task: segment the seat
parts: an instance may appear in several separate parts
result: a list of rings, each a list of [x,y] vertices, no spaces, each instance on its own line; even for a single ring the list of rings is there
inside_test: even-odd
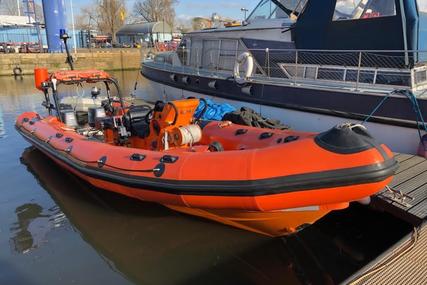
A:
[[[137,136],[140,138],[146,138],[148,137],[150,133],[150,129],[149,124],[148,124],[143,120],[138,122],[132,123],[131,132],[131,133],[133,136]]]

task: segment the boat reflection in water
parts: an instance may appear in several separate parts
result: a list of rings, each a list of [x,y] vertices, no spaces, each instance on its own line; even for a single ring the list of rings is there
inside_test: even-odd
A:
[[[17,216],[17,222],[14,223],[10,229],[12,233],[11,243],[14,247],[15,252],[26,253],[40,246],[46,242],[46,234],[54,228],[62,227],[66,220],[65,216],[57,206],[51,208],[45,213],[43,208],[38,203],[26,203],[16,208],[15,212]]]
[[[106,258],[107,262],[133,282],[141,284],[336,284],[348,277],[410,231],[409,227],[382,213],[378,213],[361,206],[354,206],[347,210],[331,214],[299,233],[285,238],[274,239],[173,212],[159,205],[137,201],[95,188],[57,167],[55,163],[34,148],[27,148],[20,159],[51,196],[59,208],[46,214],[52,220],[59,220],[51,217],[60,217],[63,212],[74,228],[79,231],[83,239],[91,245],[99,254]],[[40,206],[27,204],[17,209],[18,221],[15,226],[15,236],[25,238],[14,238],[16,251],[23,252],[34,246],[34,234],[29,226],[34,219],[46,218]]]

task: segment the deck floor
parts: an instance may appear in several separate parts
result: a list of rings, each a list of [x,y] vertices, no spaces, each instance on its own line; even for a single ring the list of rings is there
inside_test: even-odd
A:
[[[396,159],[400,163],[399,168],[395,177],[389,186],[395,191],[384,190],[379,194],[373,198],[373,207],[380,208],[396,216],[409,222],[415,226],[419,226],[427,216],[427,159],[418,156],[405,154],[396,154]]]
[[[370,285],[385,284],[390,285],[411,284],[427,284],[427,223],[424,223],[419,229],[403,239],[398,245],[391,249],[384,255],[373,262],[360,271],[351,278],[343,283],[345,284],[354,285]]]
[[[404,238],[398,243],[344,282],[343,284],[359,285],[378,284],[427,284],[427,168],[427,159],[418,156],[396,153],[395,156],[399,163],[399,168],[395,177],[389,186],[393,191],[385,189],[373,198],[372,202],[372,206],[392,214],[399,218],[411,223],[414,227],[414,232]]]

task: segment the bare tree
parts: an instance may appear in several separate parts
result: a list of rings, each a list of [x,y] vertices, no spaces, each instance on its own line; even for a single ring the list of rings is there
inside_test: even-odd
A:
[[[36,3],[34,3],[35,7],[34,5],[34,11],[36,14],[36,18],[35,20],[40,23],[44,23],[44,14],[42,6]],[[21,10],[25,9],[21,7]]]
[[[35,20],[39,22],[43,22],[43,13],[42,8],[39,4],[35,3],[28,3],[24,2],[21,0],[0,0],[0,14],[7,15],[11,15],[18,16],[16,15],[26,16],[28,8],[31,12],[35,11],[36,16]],[[18,6],[18,2],[20,3]]]
[[[96,14],[94,18],[96,19],[97,26],[100,31],[111,35],[113,43],[116,42],[116,33],[123,25],[125,21],[126,13],[126,8],[124,0],[96,0]]]
[[[175,12],[174,5],[179,1],[175,0],[137,0],[134,5],[134,13],[141,17],[148,22],[154,22],[163,21],[172,27],[174,27],[175,19]]]
[[[79,13],[76,18],[76,28],[82,30],[94,30],[98,29],[99,18],[98,17],[98,10],[97,12],[96,6],[88,6],[80,8],[80,13]]]
[[[125,22],[126,14],[126,8],[124,0],[94,0],[92,5],[81,8],[78,17],[77,15],[76,28],[84,30],[96,30],[104,34],[111,35],[113,44],[116,42],[116,34],[118,30],[122,27]]]
[[[3,13],[7,15],[18,15],[18,8],[16,0],[4,0],[0,1],[0,8],[1,12],[0,14]],[[22,7],[20,13],[22,16],[23,14]]]

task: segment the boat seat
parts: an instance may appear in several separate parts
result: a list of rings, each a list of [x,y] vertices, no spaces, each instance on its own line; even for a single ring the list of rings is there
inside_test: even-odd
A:
[[[145,138],[149,136],[150,132],[149,124],[148,124],[144,121],[140,121],[132,124],[132,126],[131,131],[132,135],[137,136],[140,138]]]
[[[149,125],[146,120],[146,116],[151,112],[151,106],[145,105],[139,105],[137,106],[131,106],[128,111],[125,117],[125,124],[127,128],[133,134],[131,135],[137,136],[141,138],[145,138],[149,136]]]

